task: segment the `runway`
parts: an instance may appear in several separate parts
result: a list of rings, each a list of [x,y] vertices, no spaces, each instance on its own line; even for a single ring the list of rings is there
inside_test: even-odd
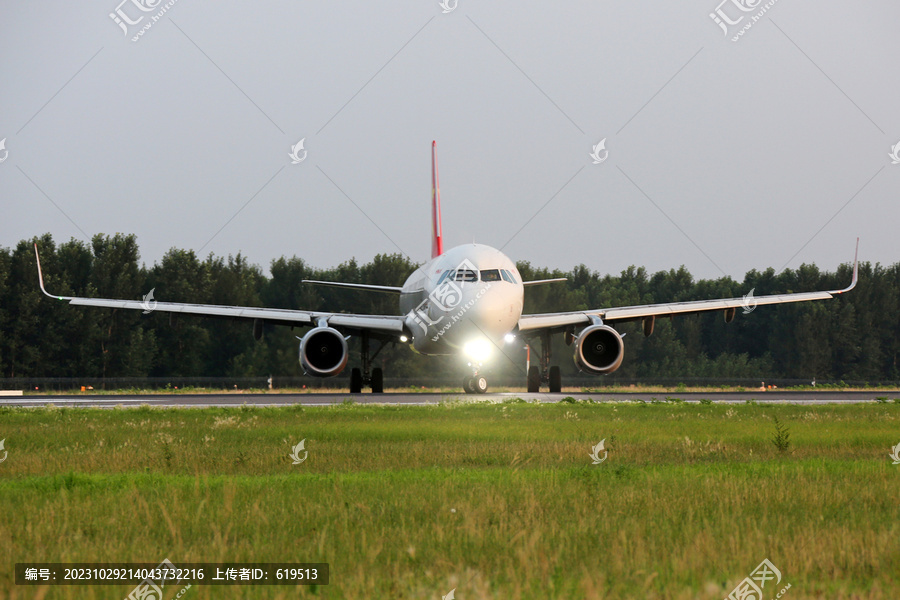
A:
[[[584,401],[605,402],[664,402],[668,399],[697,403],[707,399],[718,404],[740,404],[752,401],[760,403],[813,405],[876,402],[879,397],[890,402],[900,398],[900,391],[747,391],[743,392],[593,393],[501,393],[478,395],[468,395],[461,393],[386,393],[382,394],[316,393],[289,394],[273,393],[244,394],[240,393],[125,395],[41,395],[0,398],[0,406],[39,407],[51,405],[59,407],[92,407],[105,408],[150,406],[188,408],[254,406],[330,406],[350,401],[359,404],[407,405],[411,406],[432,405],[450,402],[502,402],[518,398],[545,403],[555,403],[567,398]]]

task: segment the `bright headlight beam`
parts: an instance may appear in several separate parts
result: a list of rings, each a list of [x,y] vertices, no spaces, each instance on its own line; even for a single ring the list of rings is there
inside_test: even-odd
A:
[[[483,362],[491,355],[491,344],[489,341],[482,339],[468,341],[464,346],[463,351],[465,355],[474,361],[479,362]]]

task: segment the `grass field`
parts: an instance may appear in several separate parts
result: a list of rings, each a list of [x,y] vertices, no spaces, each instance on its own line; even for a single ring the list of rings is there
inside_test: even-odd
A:
[[[0,409],[0,434],[9,457],[0,464],[0,598],[124,598],[134,585],[29,587],[14,585],[14,562],[206,562],[329,562],[332,583],[314,588],[286,586],[192,586],[182,599],[245,598],[440,598],[454,588],[456,599],[611,598],[722,599],[766,557],[783,573],[781,584],[765,586],[766,599],[790,583],[782,599],[900,599],[900,469],[887,455],[900,440],[900,405],[894,403],[817,407],[664,403],[641,404],[531,403],[512,401],[500,404],[459,402],[427,407],[358,406],[212,409]],[[784,451],[773,443],[776,416],[790,433]],[[594,466],[588,454],[604,438],[609,458]],[[304,438],[308,459],[296,466],[287,455]]]

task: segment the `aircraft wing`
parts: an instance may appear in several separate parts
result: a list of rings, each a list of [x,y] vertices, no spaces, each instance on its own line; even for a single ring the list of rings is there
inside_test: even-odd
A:
[[[854,259],[852,280],[849,286],[840,290],[795,293],[760,296],[749,299],[740,298],[720,299],[655,304],[571,312],[522,315],[518,323],[518,331],[537,333],[542,330],[560,331],[570,326],[589,325],[598,316],[604,323],[633,321],[651,317],[659,317],[692,314],[719,310],[732,311],[750,305],[766,305],[829,299],[849,291],[855,287],[858,279],[858,239],[857,241],[857,255]]]
[[[367,331],[400,335],[403,331],[404,316],[367,315],[250,307],[160,302],[152,301],[148,303],[132,300],[59,296],[51,294],[45,289],[37,246],[35,245],[40,287],[44,294],[59,301],[66,301],[72,305],[134,310],[214,317],[227,318],[301,327],[318,325],[323,318],[331,327],[348,331]]]

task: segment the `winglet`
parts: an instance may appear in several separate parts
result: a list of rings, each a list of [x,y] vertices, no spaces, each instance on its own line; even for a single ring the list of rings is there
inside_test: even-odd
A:
[[[432,224],[433,228],[432,235],[432,259],[443,254],[443,245],[441,220],[440,197],[437,162],[436,155],[436,141],[433,141],[432,150],[432,183],[433,187],[432,208]]]
[[[42,292],[47,296],[52,298],[61,300],[66,299],[63,297],[55,296],[47,292],[45,288],[42,273],[37,243],[34,244],[40,287]]]
[[[829,293],[836,294],[841,294],[847,292],[851,290],[856,286],[858,279],[858,254],[859,238],[857,238],[856,249],[853,266],[852,277],[851,282],[849,286],[841,290],[836,290]]]

